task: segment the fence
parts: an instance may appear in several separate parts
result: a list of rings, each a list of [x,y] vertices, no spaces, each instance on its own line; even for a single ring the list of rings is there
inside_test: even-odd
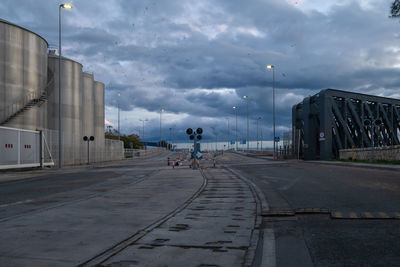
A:
[[[51,166],[54,165],[50,149],[46,140],[46,134],[42,131],[35,131],[4,127],[0,127],[0,169],[35,167]]]

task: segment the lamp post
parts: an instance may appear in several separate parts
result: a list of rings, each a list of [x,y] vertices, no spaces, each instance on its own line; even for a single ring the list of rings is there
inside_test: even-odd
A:
[[[149,119],[140,119],[138,120],[142,122],[142,138],[144,143],[145,133],[144,135],[145,129],[144,131],[145,126],[145,122],[149,121],[147,120]]]
[[[244,95],[246,96],[243,96],[243,99],[245,99],[246,103],[247,123],[246,139],[247,146],[247,150],[249,150],[249,119],[248,104],[248,96]]]
[[[120,93],[118,93],[118,140],[120,140]]]
[[[62,123],[61,118],[62,118],[61,114],[62,110],[62,105],[61,100],[62,102],[61,91],[61,63],[62,52],[61,37],[61,12],[62,8],[69,9],[73,8],[71,4],[62,4],[60,5],[59,6],[59,60],[58,69],[59,73],[58,77],[59,83],[59,89],[58,93],[59,93],[58,99],[59,103],[59,112],[58,116],[59,124],[59,168],[63,167],[62,166]]]
[[[170,150],[172,150],[172,127],[169,128],[170,132]]]
[[[258,125],[259,127],[259,120],[262,118],[260,117],[257,118],[257,132],[256,136],[257,142],[257,150],[259,150],[259,134],[258,136],[259,130],[258,129],[259,129]]]
[[[276,138],[275,113],[275,66],[273,65],[267,65],[266,68],[268,69],[272,69],[273,75],[273,137],[274,135],[273,144],[273,159],[275,159],[276,155],[276,144],[275,140]]]
[[[162,107],[160,110],[160,146],[161,148],[162,134],[162,113],[165,111]]]
[[[235,126],[235,137],[236,151],[238,150],[237,137],[237,108],[238,108],[237,106],[233,106],[233,108],[235,112],[235,121],[236,119]]]
[[[230,129],[229,118],[227,118],[227,128],[228,142],[228,151],[230,147]]]

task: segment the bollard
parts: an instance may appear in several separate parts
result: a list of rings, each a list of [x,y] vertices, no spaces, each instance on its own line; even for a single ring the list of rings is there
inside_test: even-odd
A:
[[[216,162],[214,158],[213,160],[213,166],[215,169],[216,166]]]
[[[168,156],[168,166],[170,166],[170,158]]]

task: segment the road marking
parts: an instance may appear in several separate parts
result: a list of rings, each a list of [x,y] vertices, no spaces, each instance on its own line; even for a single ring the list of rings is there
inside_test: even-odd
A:
[[[331,217],[338,218],[343,218],[343,216],[341,212],[333,212],[332,214],[333,216]]]
[[[400,219],[400,212],[395,212],[394,215],[395,213],[395,217]]]
[[[33,202],[33,200],[29,200],[31,199],[28,200],[20,201],[12,203],[4,204],[0,205],[0,208],[4,208],[5,207],[19,205]]]
[[[350,218],[356,219],[354,218],[359,218],[357,214],[354,212],[349,212],[349,214]]]
[[[371,212],[365,212],[363,213],[366,218],[374,218],[374,217]]]
[[[380,212],[377,214],[379,214],[381,218],[391,218],[384,212]]]

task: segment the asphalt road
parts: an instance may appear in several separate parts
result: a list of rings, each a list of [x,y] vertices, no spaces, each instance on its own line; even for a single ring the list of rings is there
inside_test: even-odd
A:
[[[134,159],[136,161],[125,161],[93,165],[92,167],[80,166],[74,168],[66,167],[61,170],[12,172],[3,172],[0,176],[0,221],[16,216],[41,209],[52,207],[73,201],[90,198],[100,194],[126,186],[125,180],[129,180],[129,183],[133,183],[149,175],[159,169],[161,162],[166,162],[167,158],[172,153],[165,153],[149,158]]]
[[[400,171],[329,165],[300,162],[283,162],[279,164],[275,164],[270,161],[257,159],[251,159],[236,155],[224,162],[228,166],[237,170],[244,176],[253,181],[263,192],[270,207],[272,216],[263,216],[263,228],[274,230],[276,243],[276,260],[277,266],[400,266],[400,219],[385,219],[385,217],[400,211]],[[301,213],[289,215],[280,215],[276,213],[298,210],[306,208],[335,212],[346,219],[335,218],[326,213]],[[363,214],[367,214],[372,218],[361,218]]]

